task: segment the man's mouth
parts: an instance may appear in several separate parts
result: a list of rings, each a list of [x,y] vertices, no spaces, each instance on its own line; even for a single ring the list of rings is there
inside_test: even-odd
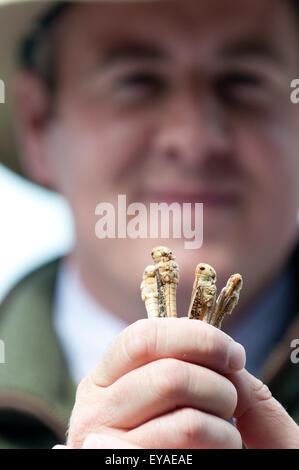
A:
[[[163,202],[168,204],[177,203],[181,204],[185,203],[189,203],[193,204],[198,203],[202,203],[209,208],[230,208],[234,207],[240,203],[241,199],[240,193],[235,191],[210,191],[188,192],[183,192],[175,190],[165,191],[157,191],[147,191],[145,195],[147,200],[154,203],[161,203]]]

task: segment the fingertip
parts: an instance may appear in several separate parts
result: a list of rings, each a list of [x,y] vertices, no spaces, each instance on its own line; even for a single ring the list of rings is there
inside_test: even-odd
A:
[[[229,345],[228,356],[229,357],[228,362],[230,368],[234,371],[240,371],[240,370],[244,369],[246,362],[246,353],[244,348],[241,344],[234,341],[230,341]]]

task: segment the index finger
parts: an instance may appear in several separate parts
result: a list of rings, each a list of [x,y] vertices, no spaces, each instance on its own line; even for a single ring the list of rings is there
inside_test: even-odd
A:
[[[242,369],[245,365],[245,351],[243,347],[222,331],[210,325],[198,320],[191,320],[187,318],[154,318],[139,320],[128,327],[119,334],[107,349],[102,359],[91,373],[92,378],[96,385],[103,387],[108,387],[125,374],[152,361],[164,358],[173,358],[203,366],[223,374]]]

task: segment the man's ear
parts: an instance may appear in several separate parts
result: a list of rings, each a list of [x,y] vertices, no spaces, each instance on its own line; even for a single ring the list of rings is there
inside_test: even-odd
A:
[[[35,182],[43,186],[51,188],[53,179],[51,172],[51,165],[47,165],[49,156],[45,136],[47,131],[49,103],[49,93],[45,86],[36,74],[28,70],[24,70],[18,71],[14,79],[13,88],[13,94],[15,110],[15,121],[16,133],[18,140],[19,153],[24,173]]]

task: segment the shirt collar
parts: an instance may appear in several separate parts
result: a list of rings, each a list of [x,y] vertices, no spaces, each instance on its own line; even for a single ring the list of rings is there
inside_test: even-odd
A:
[[[113,340],[127,325],[125,322],[107,310],[94,299],[84,286],[76,269],[66,261],[61,263],[58,273],[56,288],[54,307],[54,326],[61,343],[71,375],[76,383],[80,382],[100,360],[108,346]]]

